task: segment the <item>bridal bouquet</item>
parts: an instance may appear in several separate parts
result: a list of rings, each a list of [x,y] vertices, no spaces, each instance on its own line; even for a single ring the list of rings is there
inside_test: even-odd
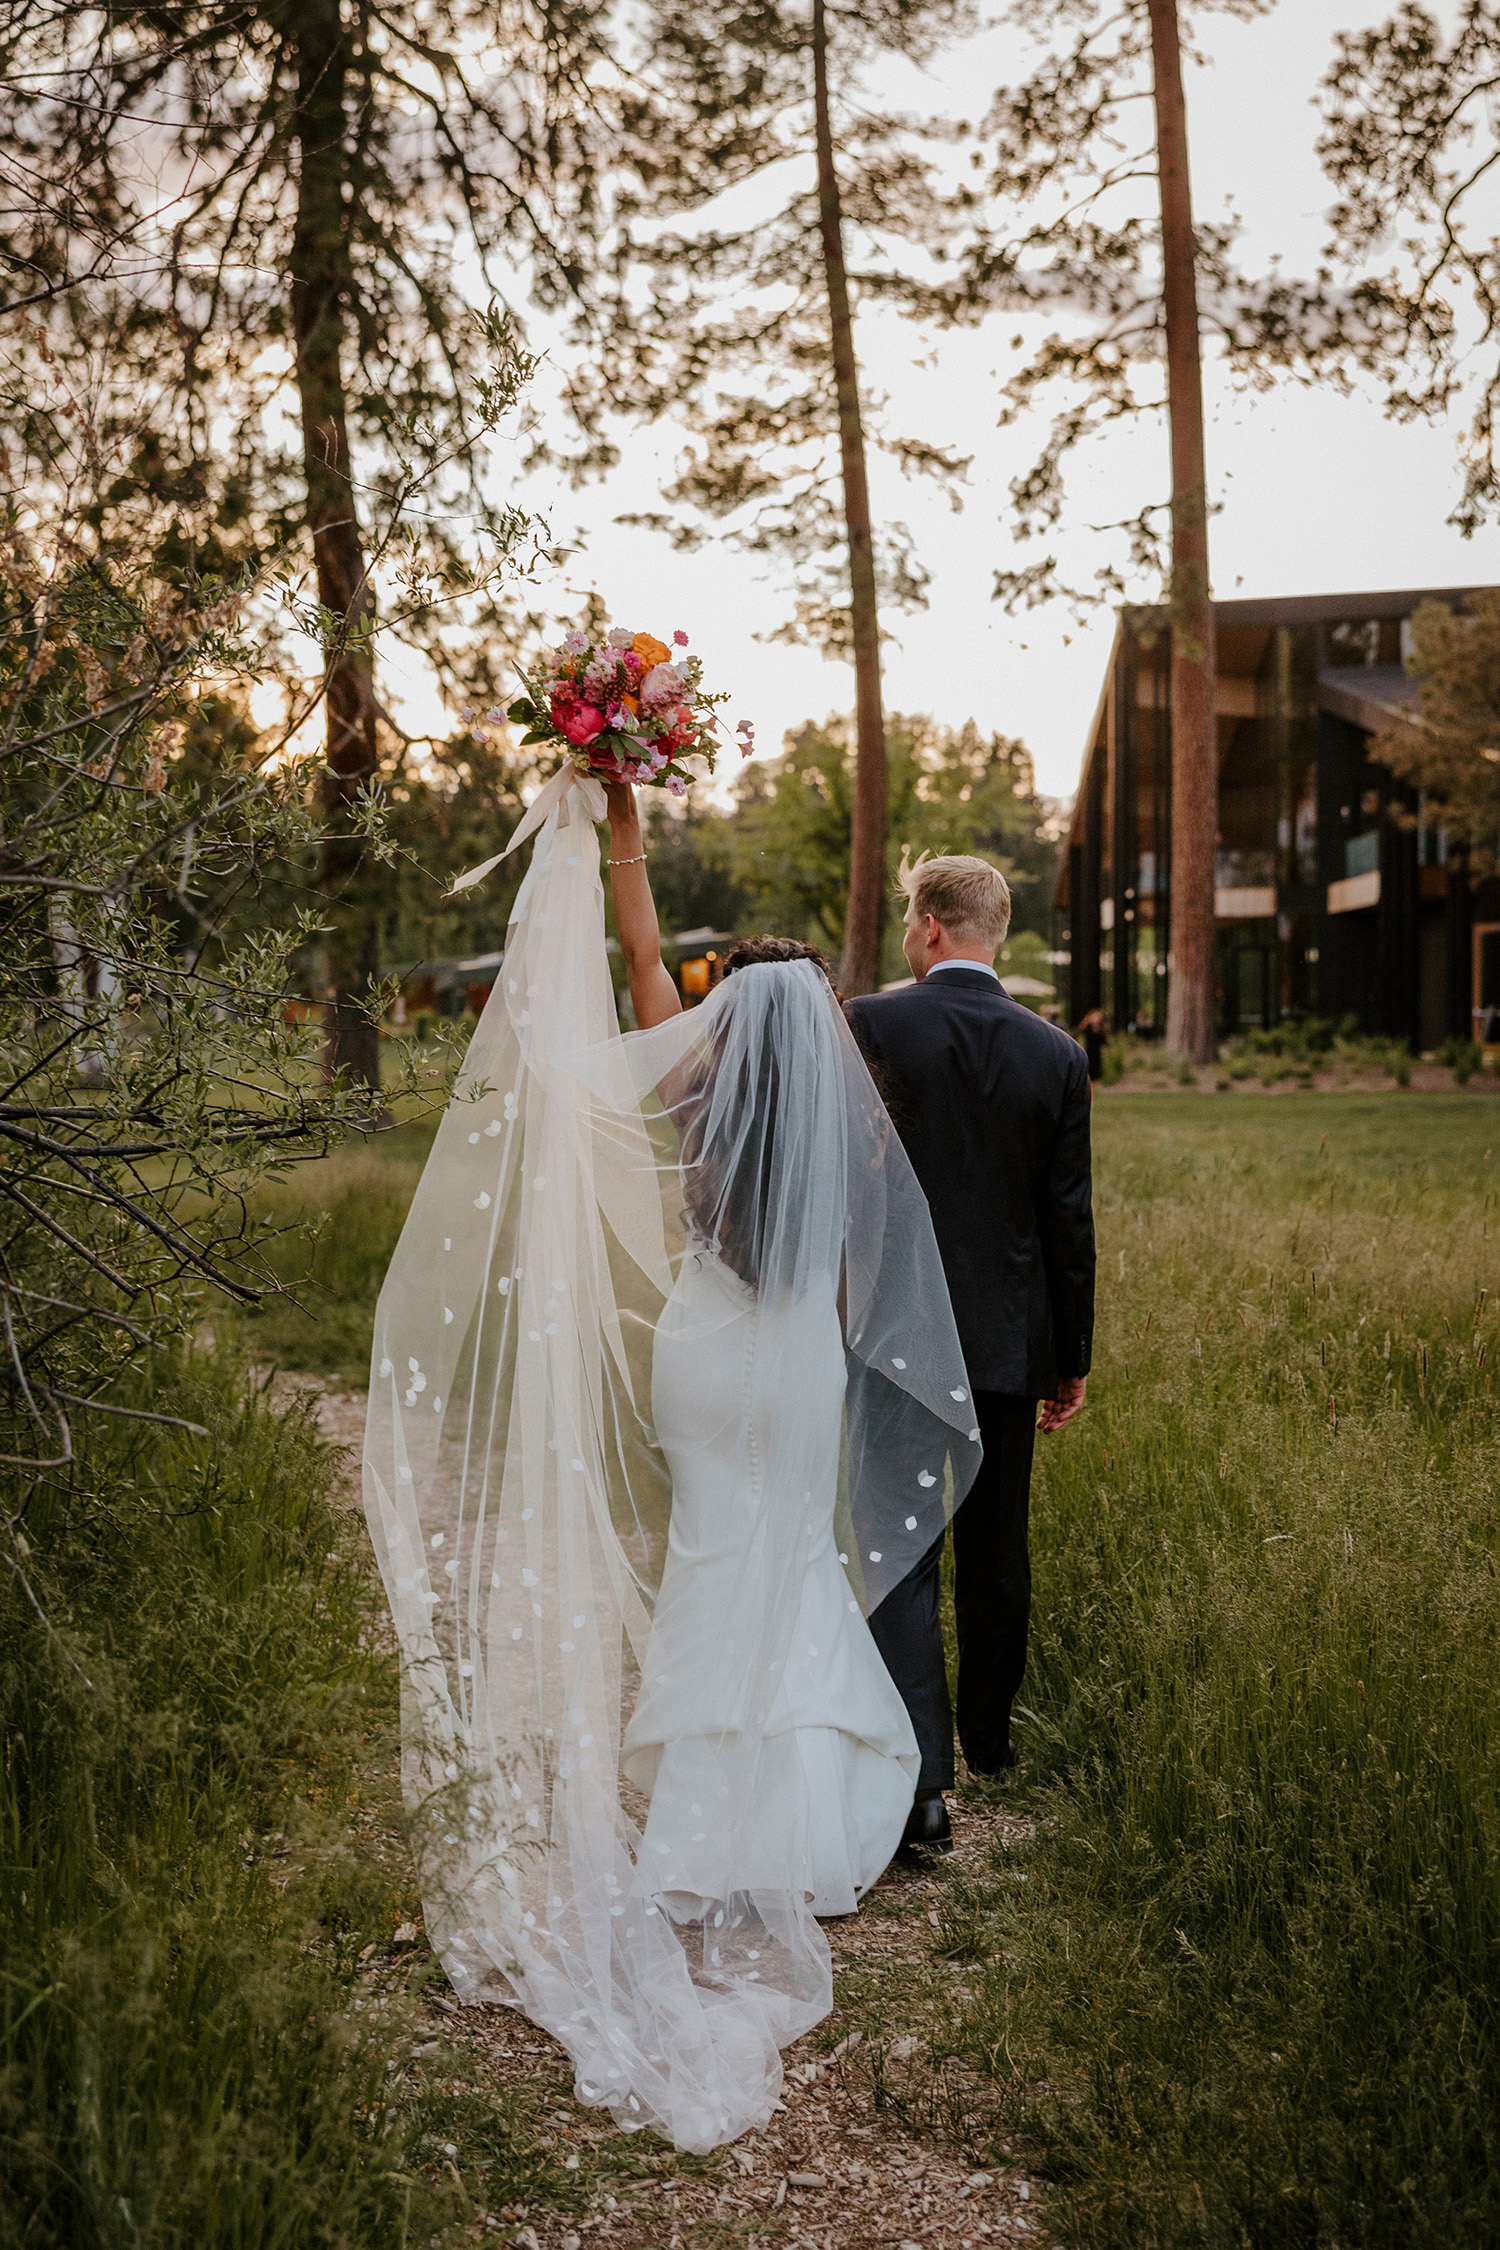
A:
[[[692,777],[682,761],[698,756],[714,771],[721,727],[713,707],[728,699],[703,688],[701,660],[673,650],[649,633],[612,627],[597,642],[577,628],[529,674],[523,674],[526,692],[509,705],[505,716],[525,728],[524,745],[556,744],[579,771],[605,779],[662,787],[681,797]],[[745,719],[736,727],[742,756],[749,756],[754,746],[752,723]],[[677,649],[685,653],[689,636],[679,629],[672,636]]]

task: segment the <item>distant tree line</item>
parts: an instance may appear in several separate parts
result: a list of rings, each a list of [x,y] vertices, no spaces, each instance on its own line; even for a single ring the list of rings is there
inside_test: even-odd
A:
[[[741,934],[770,930],[814,943],[838,961],[844,944],[857,779],[856,724],[844,715],[796,729],[781,757],[742,768],[726,805],[699,796],[680,806],[653,792],[645,808],[652,880],[664,932],[706,928]],[[396,854],[379,869],[379,945],[383,966],[499,951],[522,868],[500,870],[486,884],[449,901],[441,878],[492,853],[520,815],[517,775],[505,755],[465,740],[448,748],[441,763],[402,767],[386,792],[384,818]],[[972,722],[953,730],[926,718],[891,714],[885,719],[889,768],[889,831],[882,882],[889,895],[902,848],[977,852],[1002,869],[1013,887],[1014,927],[1047,936],[1058,847],[1058,806],[1036,792],[1031,758],[1023,744],[998,734],[983,736]],[[904,975],[897,918],[888,916],[880,976]],[[309,862],[299,876],[288,870],[287,895],[312,896],[315,871]],[[277,918],[282,901],[270,897],[255,910]]]

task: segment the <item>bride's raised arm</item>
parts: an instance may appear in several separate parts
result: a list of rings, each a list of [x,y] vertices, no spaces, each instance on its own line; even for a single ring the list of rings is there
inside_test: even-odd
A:
[[[644,844],[635,793],[630,783],[605,783],[610,834],[609,861],[613,906],[637,1024],[641,1030],[653,1028],[683,1011],[676,984],[662,962],[658,919],[647,873]]]

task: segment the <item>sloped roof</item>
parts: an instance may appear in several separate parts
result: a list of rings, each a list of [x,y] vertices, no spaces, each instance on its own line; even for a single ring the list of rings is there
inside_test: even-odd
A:
[[[1365,667],[1324,667],[1318,674],[1319,706],[1374,735],[1411,717],[1418,695],[1418,684],[1399,666],[1369,666]]]

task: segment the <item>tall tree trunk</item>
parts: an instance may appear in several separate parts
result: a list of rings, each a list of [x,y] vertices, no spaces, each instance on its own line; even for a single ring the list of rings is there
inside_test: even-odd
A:
[[[1200,335],[1177,0],[1148,0],[1152,42],[1161,212],[1172,470],[1171,671],[1172,774],[1169,990],[1166,1037],[1169,1048],[1204,1064],[1214,1058],[1214,898],[1218,824],[1218,777],[1214,625],[1208,568],[1207,505]]]
[[[848,906],[841,973],[843,989],[850,997],[872,991],[878,983],[885,898],[885,854],[887,823],[887,765],[880,678],[879,633],[865,449],[842,232],[841,202],[834,162],[827,75],[827,30],[824,0],[813,0],[813,56],[820,235],[830,316],[850,572],[851,617],[856,683],[856,759]]]
[[[375,777],[378,760],[372,668],[357,635],[371,608],[353,492],[342,362],[351,280],[347,242],[348,141],[344,94],[352,57],[339,0],[299,0],[292,14],[297,55],[298,194],[290,293],[307,487],[307,521],[313,537],[319,599],[326,610],[345,620],[348,642],[334,647],[325,658],[327,750],[322,800],[327,828],[321,874],[327,923],[324,1071],[380,1088],[379,1032],[359,1006],[379,970],[379,935],[371,873],[349,811],[361,787]]]

